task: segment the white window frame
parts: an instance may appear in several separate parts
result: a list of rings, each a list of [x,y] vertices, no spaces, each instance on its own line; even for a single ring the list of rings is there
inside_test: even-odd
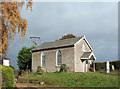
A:
[[[62,53],[61,52],[60,50],[57,50],[56,55],[56,66],[62,66],[60,65],[58,65],[58,52]],[[62,56],[61,58],[61,63],[62,65]]]
[[[42,63],[43,59],[43,54],[45,57],[45,53],[43,51],[41,54],[41,67],[43,67]],[[44,59],[45,61],[45,58]],[[45,65],[44,64],[44,66],[45,66]]]

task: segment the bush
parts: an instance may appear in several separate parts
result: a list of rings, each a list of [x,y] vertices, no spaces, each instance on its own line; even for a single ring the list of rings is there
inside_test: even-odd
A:
[[[37,69],[37,73],[39,74],[43,74],[44,73],[43,68],[42,70],[40,66],[38,66]]]
[[[97,71],[102,70],[106,70],[106,62],[97,62],[99,63],[95,63],[95,67]],[[114,65],[114,67],[116,70],[120,69],[120,61],[111,61],[110,63],[110,70],[112,67],[111,66]]]
[[[110,62],[110,64],[114,65],[115,70],[116,69],[120,69],[120,61],[114,61]]]
[[[60,68],[60,72],[67,72],[67,65],[66,64],[62,64]]]
[[[99,72],[101,73],[105,73],[107,72],[103,69],[100,69]]]
[[[10,65],[9,67],[11,67],[15,72],[15,68],[14,67]]]
[[[100,63],[95,63],[95,67],[96,71],[98,71],[102,69],[102,70],[106,70],[106,62],[102,62]]]
[[[18,69],[16,70],[15,71],[15,77],[17,77],[21,75],[21,71],[22,70]]]
[[[2,71],[2,86],[5,87],[13,87],[14,83],[14,70],[10,67],[5,66],[1,65],[0,64],[0,68]]]

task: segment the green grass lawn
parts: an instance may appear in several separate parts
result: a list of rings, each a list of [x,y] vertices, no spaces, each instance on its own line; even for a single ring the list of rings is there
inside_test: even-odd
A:
[[[116,76],[120,76],[120,71],[116,70],[112,71],[109,72],[111,73],[106,73],[106,71],[104,70],[98,70],[100,71],[95,71],[99,73],[106,74]]]
[[[120,77],[120,72],[117,70],[113,71],[110,71],[109,75],[110,74],[115,75],[119,75]]]
[[[47,73],[42,75],[36,74],[31,74],[27,76],[21,77],[19,78],[24,81],[24,79],[33,80],[39,80],[41,82],[45,82],[45,84],[43,85],[39,85],[39,87],[118,87],[118,76],[114,76],[105,74],[103,74],[96,72],[80,73],[72,73],[66,72],[63,72],[59,73]]]

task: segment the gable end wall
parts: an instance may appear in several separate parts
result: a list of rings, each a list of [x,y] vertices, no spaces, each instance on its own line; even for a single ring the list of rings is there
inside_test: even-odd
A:
[[[83,64],[80,58],[81,58],[81,57],[84,52],[82,50],[82,45],[84,42],[85,46],[85,51],[87,52],[91,52],[92,51],[86,42],[85,39],[82,39],[81,41],[76,44],[75,43],[74,50],[74,57],[75,65],[74,63],[75,67],[75,72],[83,72]]]

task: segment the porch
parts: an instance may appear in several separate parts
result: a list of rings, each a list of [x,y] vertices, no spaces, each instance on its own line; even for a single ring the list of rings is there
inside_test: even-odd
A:
[[[95,72],[95,62],[96,58],[93,52],[84,52],[82,56],[81,55],[81,60],[83,64],[83,72],[89,72],[91,67],[91,70]]]

